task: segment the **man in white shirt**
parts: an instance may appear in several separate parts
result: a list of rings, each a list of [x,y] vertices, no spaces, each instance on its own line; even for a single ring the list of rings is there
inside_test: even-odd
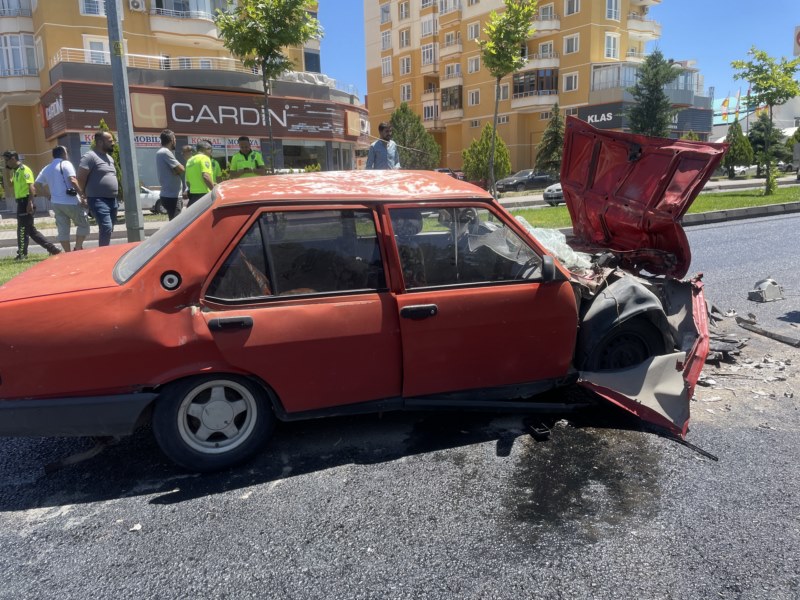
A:
[[[86,213],[86,200],[81,197],[81,191],[73,165],[69,162],[66,147],[58,146],[52,150],[53,161],[40,172],[35,181],[37,188],[46,185],[49,190],[50,199],[53,207],[58,233],[58,240],[61,244],[65,252],[70,252],[70,233],[71,223],[76,224],[76,233],[75,250],[81,250],[85,239],[89,232],[89,225]]]

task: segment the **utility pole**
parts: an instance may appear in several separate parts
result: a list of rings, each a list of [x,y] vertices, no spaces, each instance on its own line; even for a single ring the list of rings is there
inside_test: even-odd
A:
[[[129,242],[144,240],[143,216],[139,200],[139,183],[129,98],[129,90],[126,66],[124,62],[124,44],[121,25],[120,12],[123,10],[118,0],[106,0],[106,5],[112,74],[112,79],[118,140],[121,167],[127,236]]]

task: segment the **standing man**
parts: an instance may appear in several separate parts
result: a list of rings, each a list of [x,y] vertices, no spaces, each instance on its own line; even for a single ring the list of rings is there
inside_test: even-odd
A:
[[[399,151],[395,142],[391,140],[392,134],[392,127],[390,123],[385,122],[381,122],[378,129],[380,138],[369,147],[366,169],[400,169]]]
[[[205,141],[201,141],[196,144],[197,153],[188,160],[186,164],[186,182],[189,189],[188,200],[188,206],[190,206],[212,189],[214,185],[213,178],[213,168],[211,162],[212,145]]]
[[[37,188],[47,186],[55,215],[55,219],[58,232],[58,240],[65,252],[70,252],[70,229],[73,222],[76,227],[76,233],[75,250],[82,250],[84,241],[89,232],[89,225],[86,213],[87,204],[85,199],[79,197],[80,191],[74,168],[68,158],[67,149],[63,146],[56,146],[52,151],[53,161],[38,174],[35,181]]]
[[[27,258],[28,246],[30,237],[52,255],[59,254],[60,250],[35,228],[34,221],[34,201],[35,195],[34,178],[32,170],[22,163],[17,152],[12,150],[8,150],[3,153],[7,169],[13,170],[13,184],[17,207],[17,236],[18,248],[15,260],[23,260]]]
[[[182,176],[186,168],[176,159],[174,152],[176,145],[175,133],[166,128],[160,133],[161,147],[156,154],[156,166],[160,187],[160,200],[167,212],[169,220],[173,220],[179,211],[179,204],[183,183]]]
[[[230,162],[229,169],[229,174],[232,179],[246,177],[252,177],[266,174],[265,165],[263,158],[260,152],[252,150],[250,140],[247,136],[240,136],[238,140],[240,151],[233,155]]]
[[[213,174],[213,182],[215,185],[223,180],[223,172],[221,166],[218,161],[212,154],[211,158]],[[213,150],[213,145],[210,140],[203,140],[209,143]]]
[[[115,143],[112,134],[107,131],[99,131],[94,136],[95,148],[84,154],[81,160],[77,179],[81,190],[85,194],[81,197],[88,200],[89,207],[97,222],[99,229],[99,246],[106,246],[110,244],[113,227],[116,223],[118,208],[117,196],[119,187],[116,169],[112,154]]]

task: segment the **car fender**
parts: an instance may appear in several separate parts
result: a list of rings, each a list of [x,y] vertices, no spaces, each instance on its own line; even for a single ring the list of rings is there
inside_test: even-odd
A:
[[[610,330],[631,319],[643,315],[650,320],[665,337],[666,347],[673,347],[673,342],[669,335],[669,326],[661,300],[643,284],[633,277],[628,276],[615,281],[598,293],[581,318],[576,347],[575,359],[578,366],[591,354],[597,345]]]

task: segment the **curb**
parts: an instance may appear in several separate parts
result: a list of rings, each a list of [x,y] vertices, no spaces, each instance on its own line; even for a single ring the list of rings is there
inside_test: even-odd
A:
[[[0,248],[17,247],[16,233],[14,232],[12,237],[0,237]],[[127,229],[123,228],[113,230],[111,237],[113,239],[127,239]],[[58,242],[55,240],[56,234],[55,230],[51,231],[44,228],[38,228],[48,239],[58,246]],[[95,231],[91,231],[89,235],[86,237],[86,241],[97,241],[99,237],[99,233]],[[144,235],[147,237],[158,231],[159,227],[153,228],[144,228]],[[70,241],[74,243],[74,225],[72,228]],[[36,245],[32,240],[31,245]]]

